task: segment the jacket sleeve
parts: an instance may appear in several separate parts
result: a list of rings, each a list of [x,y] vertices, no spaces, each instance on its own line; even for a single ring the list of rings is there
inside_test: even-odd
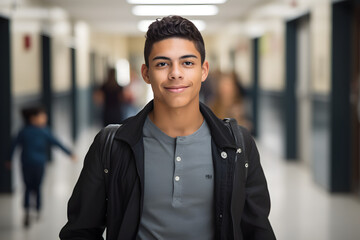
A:
[[[84,160],[84,165],[79,178],[76,184],[71,197],[68,203],[68,221],[60,232],[60,239],[73,240],[93,240],[104,239],[102,237],[105,227],[107,203],[105,195],[103,168],[100,157],[101,156],[100,152],[101,146],[100,136],[102,132],[100,132],[95,138]]]
[[[259,154],[255,142],[249,133],[243,130],[245,145],[245,150],[249,163],[248,174],[245,187],[245,203],[241,223],[241,227],[244,239],[251,240],[271,240],[276,239],[268,218],[270,211],[270,198],[264,173],[260,163]]]

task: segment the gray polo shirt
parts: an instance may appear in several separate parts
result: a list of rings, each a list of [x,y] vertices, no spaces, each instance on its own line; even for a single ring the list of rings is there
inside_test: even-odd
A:
[[[201,127],[192,135],[173,138],[165,134],[154,124],[147,118],[143,128],[144,142],[144,173],[145,177],[144,184],[144,204],[137,239],[149,240],[156,239],[171,239],[188,240],[195,239],[199,240],[204,239],[214,239],[213,195],[214,189],[214,178],[212,157],[211,150],[211,133],[205,120]]]

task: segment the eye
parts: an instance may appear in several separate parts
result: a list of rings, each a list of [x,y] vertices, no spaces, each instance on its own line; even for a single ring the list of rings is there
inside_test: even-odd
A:
[[[158,67],[163,67],[169,65],[165,62],[160,62],[155,65]]]
[[[194,64],[194,63],[190,61],[186,61],[185,60],[184,65],[189,66],[195,65]]]

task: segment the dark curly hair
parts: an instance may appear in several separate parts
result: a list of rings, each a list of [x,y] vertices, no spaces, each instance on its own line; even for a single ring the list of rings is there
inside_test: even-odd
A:
[[[148,58],[151,52],[153,44],[159,41],[170,38],[174,37],[183,38],[192,41],[199,52],[201,56],[201,64],[203,64],[205,59],[205,47],[203,39],[201,34],[194,24],[189,20],[180,16],[168,16],[161,19],[156,19],[149,27],[147,32],[145,36],[146,38],[144,50],[144,54],[145,62],[146,66],[149,67],[149,62]]]
[[[26,106],[21,109],[21,113],[24,121],[26,124],[30,124],[31,120],[31,118],[40,114],[41,113],[46,113],[46,112],[45,108],[42,105],[38,104],[34,104],[36,105]]]

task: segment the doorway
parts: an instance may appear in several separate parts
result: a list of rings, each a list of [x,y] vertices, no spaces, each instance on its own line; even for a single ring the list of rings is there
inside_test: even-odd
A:
[[[296,161],[300,160],[310,167],[311,151],[309,139],[311,139],[311,129],[312,127],[311,118],[311,46],[310,35],[311,37],[310,24],[310,13],[289,21],[286,24],[286,83],[284,99],[285,113],[285,159]]]
[[[296,74],[297,76],[296,81],[296,101],[298,105],[297,112],[298,119],[297,126],[298,139],[297,141],[298,147],[297,145],[298,152],[297,150],[299,160],[303,162],[306,166],[311,167],[311,141],[310,143],[311,135],[311,88],[311,45],[310,38],[311,34],[310,23],[310,15],[308,14],[297,20],[297,70]]]

